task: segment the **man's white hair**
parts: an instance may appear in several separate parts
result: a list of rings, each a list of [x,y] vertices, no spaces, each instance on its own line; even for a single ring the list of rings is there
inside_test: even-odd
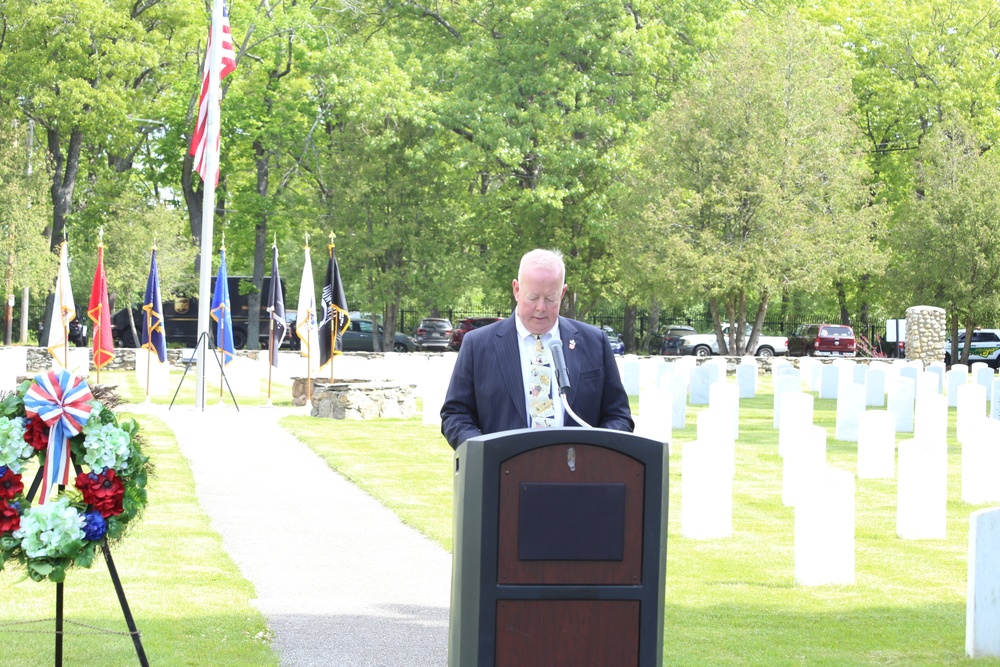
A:
[[[557,250],[539,249],[535,249],[523,255],[520,264],[518,274],[518,281],[520,282],[526,269],[530,267],[537,267],[552,270],[558,270],[561,277],[560,282],[565,283],[566,270],[561,251]]]

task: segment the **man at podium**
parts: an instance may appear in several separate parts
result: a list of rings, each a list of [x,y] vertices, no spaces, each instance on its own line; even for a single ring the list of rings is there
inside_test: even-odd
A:
[[[559,316],[561,302],[566,291],[564,262],[559,251],[535,249],[522,256],[517,278],[511,282],[517,309],[508,319],[467,333],[463,341],[441,412],[443,434],[453,449],[475,436],[514,429],[579,426],[572,414],[590,426],[631,432],[634,427],[627,396],[606,334],[594,326]],[[564,357],[566,367],[555,373]],[[563,352],[553,354],[553,342]],[[559,389],[568,383],[569,387],[562,395]]]

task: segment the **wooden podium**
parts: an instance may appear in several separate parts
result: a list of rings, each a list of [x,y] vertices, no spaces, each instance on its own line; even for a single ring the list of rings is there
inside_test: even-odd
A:
[[[449,667],[649,667],[662,665],[666,542],[668,452],[665,444],[623,432],[600,429],[559,428],[511,431],[471,439],[459,447],[455,456],[454,537],[451,612],[449,636]]]

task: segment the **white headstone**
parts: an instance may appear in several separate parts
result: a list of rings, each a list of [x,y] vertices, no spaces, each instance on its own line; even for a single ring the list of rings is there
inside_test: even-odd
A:
[[[913,433],[914,423],[915,385],[911,378],[901,377],[896,382],[895,390],[889,395],[888,404],[888,410],[896,416],[896,433]]]
[[[992,384],[995,377],[995,373],[991,367],[987,365],[983,365],[975,370],[974,381],[979,384],[985,387],[987,393],[986,397],[989,401],[991,397]]]
[[[831,364],[822,366],[819,394],[820,399],[833,399],[837,398],[837,394],[839,382],[839,367],[835,365]]]
[[[829,585],[849,585],[855,582],[855,483],[853,475],[847,471],[826,467],[812,474],[795,507],[794,534],[794,567],[796,584],[806,586]]]
[[[782,492],[782,501],[785,506],[794,506],[811,476],[826,466],[826,430],[819,426],[811,425],[799,430],[799,437],[788,445],[783,461]]]
[[[896,532],[901,539],[946,539],[947,476],[947,467],[940,465],[939,449],[928,443],[913,439],[900,442],[898,448],[897,495]]]
[[[895,415],[883,410],[871,410],[863,413],[859,420],[859,429],[857,467],[858,478],[892,479],[895,475]]]
[[[802,357],[798,359],[800,376],[804,391],[813,391],[813,378],[815,373],[821,362],[811,357]]]
[[[1000,503],[1000,422],[983,418],[971,424],[969,437],[962,443],[962,455],[961,464],[962,484],[961,497],[964,502],[972,504]]]
[[[866,406],[879,407],[885,407],[885,371],[881,368],[870,368],[865,378],[866,402]]]
[[[17,377],[27,375],[26,367],[27,363],[27,347],[7,347],[0,349],[0,392],[5,391],[13,391],[17,385]]]
[[[732,491],[733,479],[724,466],[719,466],[719,460],[727,455],[727,443],[716,441],[703,441],[699,439],[682,445],[681,500],[681,535],[691,539],[709,539],[729,537],[732,533]]]
[[[868,364],[855,363],[853,370],[853,383],[860,385],[865,385],[867,373],[870,371]]]
[[[1000,579],[1000,531],[1000,508],[985,508],[972,513],[970,517],[968,561],[966,631],[966,654],[970,657],[1000,657]]]
[[[969,384],[959,386],[958,393],[956,415],[956,439],[962,444],[970,434],[969,427],[975,421],[986,416],[986,390],[981,384]]]
[[[686,414],[688,390],[687,383],[687,373],[670,376],[667,383],[668,390],[672,398],[671,409],[671,424],[673,429],[679,430],[685,428],[686,424]]]
[[[779,424],[779,435],[778,439],[779,455],[783,457],[791,446],[801,437],[806,428],[813,425],[814,405],[814,396],[800,391],[790,391],[781,394],[781,410]]]
[[[438,376],[431,380],[430,378],[420,386],[423,400],[422,425],[427,426],[433,426],[440,427],[441,423],[440,413],[445,400],[450,378]],[[567,415],[566,420],[573,419]],[[529,425],[525,422],[525,429]]]
[[[993,380],[991,391],[990,414],[991,419],[1000,421],[1000,378]]]
[[[145,348],[136,348],[135,353],[135,375],[140,391],[145,396],[164,396],[172,393],[169,384],[169,362],[161,363],[155,353]],[[215,385],[217,389],[219,373],[218,366],[212,357],[212,364],[205,363],[206,376],[206,383],[208,383],[212,365],[214,365]],[[193,389],[197,380],[195,376],[195,368],[193,364],[187,375],[187,379]]]
[[[939,394],[923,395],[918,402],[918,408],[915,412],[915,416],[913,433],[915,438],[925,442],[931,443],[942,448],[946,451],[947,441],[948,409],[946,397]]]
[[[744,361],[736,368],[736,378],[739,391],[739,398],[754,398],[756,394],[758,375],[758,371],[756,362],[751,364]]]
[[[717,447],[717,454],[716,465],[725,470],[730,477],[735,477],[735,441],[732,437],[732,428],[721,414],[711,407],[699,412],[697,416],[696,433],[696,438],[704,443],[711,443]]]
[[[82,377],[87,376],[90,368],[90,349],[85,347],[69,347],[65,368],[73,374]],[[52,356],[50,370],[57,370],[63,368],[63,355],[61,350],[59,360]]]
[[[968,370],[966,366],[959,364],[955,364],[946,374],[947,394],[949,403],[949,407],[957,407],[957,402],[958,388],[968,382]]]
[[[638,357],[632,354],[625,355],[621,371],[622,375],[622,381],[627,394],[631,396],[638,396],[640,388],[640,369]]]
[[[944,382],[946,368],[943,362],[933,362],[925,369],[925,373],[935,375],[937,378],[937,392],[942,393],[945,385]]]
[[[691,369],[690,376],[690,396],[689,401],[691,405],[707,405],[709,402],[709,388],[713,382],[718,379],[717,368],[706,364],[702,364]]]
[[[735,441],[739,436],[739,388],[735,384],[728,382],[719,382],[711,385],[709,392],[710,396],[709,403],[710,408],[724,424],[728,424],[729,430],[729,438]]]
[[[837,401],[836,416],[836,439],[851,442],[858,442],[858,427],[861,414],[865,411],[866,393],[863,385],[853,384],[841,385]]]
[[[777,429],[780,425],[780,418],[782,407],[782,397],[787,393],[799,391],[800,383],[799,378],[792,376],[783,376],[775,378],[773,388],[773,428]]]
[[[913,381],[915,388],[917,385],[919,376],[922,374],[922,369],[909,364],[899,369],[899,377],[909,379]]]
[[[672,435],[672,421],[673,399],[669,389],[658,387],[650,387],[640,389],[638,413],[635,417],[635,434],[663,443],[669,443]]]

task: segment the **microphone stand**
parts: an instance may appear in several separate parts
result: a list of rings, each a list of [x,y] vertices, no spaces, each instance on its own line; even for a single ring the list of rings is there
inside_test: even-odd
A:
[[[549,343],[549,348],[555,372],[559,390],[559,394],[562,398],[562,404],[566,412],[579,424],[585,428],[593,428],[592,426],[580,418],[572,409],[566,397],[567,393],[570,388],[570,384],[565,357],[563,351],[562,342],[558,340],[554,340]]]

